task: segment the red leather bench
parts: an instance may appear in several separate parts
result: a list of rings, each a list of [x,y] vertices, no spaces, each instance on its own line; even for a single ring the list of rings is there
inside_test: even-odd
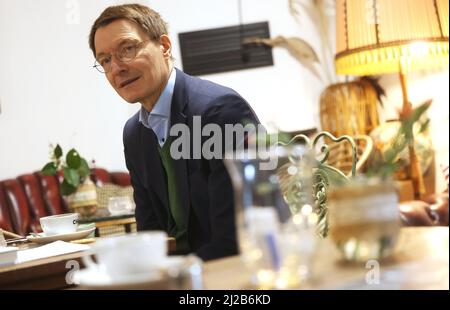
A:
[[[60,183],[57,176],[45,176],[38,172],[28,174],[24,174],[14,179],[0,181],[0,228],[22,235],[26,235],[30,232],[40,232],[41,228],[39,222],[39,218],[45,216],[65,213],[69,211],[65,200],[60,193]],[[131,185],[130,177],[127,172],[109,172],[105,169],[99,168],[94,168],[91,172],[91,178],[96,185],[100,186],[106,183],[111,183],[123,186],[127,186]]]

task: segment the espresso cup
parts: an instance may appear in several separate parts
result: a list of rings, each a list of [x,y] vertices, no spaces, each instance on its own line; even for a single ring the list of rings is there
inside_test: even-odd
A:
[[[107,237],[98,239],[87,253],[82,259],[86,267],[106,273],[113,279],[120,279],[135,275],[141,276],[146,275],[151,275],[158,271],[166,259],[168,250],[167,243],[167,234],[162,231],[151,231],[112,237]],[[92,255],[96,256],[96,262],[93,261]]]
[[[40,223],[45,235],[49,236],[59,234],[72,233],[77,231],[79,213],[67,213],[67,214],[63,214],[44,217],[40,217]]]

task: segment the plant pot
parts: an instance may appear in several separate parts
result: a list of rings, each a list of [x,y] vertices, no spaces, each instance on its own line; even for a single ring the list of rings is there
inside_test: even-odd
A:
[[[330,236],[342,254],[343,258],[348,261],[366,262],[371,259],[383,259],[391,254],[397,239],[400,229],[400,215],[398,205],[398,199],[395,187],[393,182],[384,180],[363,180],[359,179],[348,183],[344,186],[336,187],[330,191],[328,209],[329,214]]]
[[[97,210],[97,197],[96,186],[91,180],[87,179],[79,186],[76,192],[72,194],[67,197],[69,208],[71,211],[79,213],[83,217],[87,217],[91,216],[95,214]]]

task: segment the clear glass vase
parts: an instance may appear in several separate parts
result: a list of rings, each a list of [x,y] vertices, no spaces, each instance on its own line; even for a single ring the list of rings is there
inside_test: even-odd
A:
[[[400,231],[400,214],[398,206],[398,199],[395,187],[391,180],[383,180],[374,178],[370,179],[366,179],[360,178],[339,187],[334,188],[330,193],[329,198],[329,208],[330,236],[341,253],[344,261],[365,262],[372,259],[379,260],[387,257],[392,254]]]
[[[315,250],[317,236],[316,231],[317,216],[314,209],[311,180],[314,160],[308,149],[300,145],[276,146],[262,150],[248,150],[226,155],[225,164],[231,176],[235,194],[236,223],[241,257],[252,274],[252,283],[258,288],[289,288],[298,286],[310,277],[312,260]]]

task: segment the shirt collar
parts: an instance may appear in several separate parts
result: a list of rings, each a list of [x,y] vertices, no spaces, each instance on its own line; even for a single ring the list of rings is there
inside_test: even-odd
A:
[[[173,94],[176,78],[176,71],[174,68],[171,73],[168,81],[166,85],[156,103],[150,113],[146,111],[142,105],[141,107],[139,116],[139,120],[142,124],[148,128],[155,129],[152,126],[151,118],[160,118],[169,119],[170,117],[171,105]]]

